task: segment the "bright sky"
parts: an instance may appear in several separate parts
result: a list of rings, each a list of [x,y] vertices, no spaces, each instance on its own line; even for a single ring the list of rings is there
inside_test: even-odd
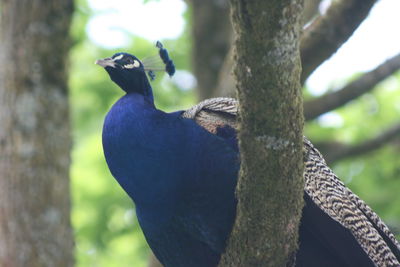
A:
[[[182,15],[186,9],[186,4],[181,0],[162,0],[158,1],[152,0],[145,4],[143,0],[89,0],[90,7],[94,10],[96,15],[89,21],[88,28],[89,37],[98,44],[110,48],[114,48],[124,46],[127,42],[127,32],[131,34],[139,36],[154,42],[166,38],[177,38],[183,31],[185,21]]]
[[[322,94],[337,81],[350,76],[357,72],[370,70],[389,58],[400,52],[400,14],[400,0],[380,0],[375,6],[369,16],[346,44],[329,60],[324,63],[310,78],[307,84],[315,95]],[[166,38],[175,38],[182,33],[184,25],[183,13],[186,9],[186,4],[181,0],[171,0],[149,1],[145,5],[142,0],[89,0],[89,4],[94,10],[96,15],[90,21],[88,27],[89,36],[95,43],[109,48],[120,47],[127,43],[127,37],[126,32],[154,41]]]

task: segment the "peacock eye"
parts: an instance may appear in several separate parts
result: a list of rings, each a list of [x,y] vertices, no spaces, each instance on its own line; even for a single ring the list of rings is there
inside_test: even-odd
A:
[[[140,64],[138,60],[133,59],[129,59],[125,61],[127,62],[127,63],[123,65],[123,68],[127,69],[131,69],[140,67]]]

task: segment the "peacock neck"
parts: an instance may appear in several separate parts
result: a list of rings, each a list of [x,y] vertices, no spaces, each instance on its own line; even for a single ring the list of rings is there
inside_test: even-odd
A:
[[[132,75],[128,77],[124,77],[123,79],[120,79],[120,77],[115,77],[111,75],[113,81],[120,86],[120,88],[124,90],[128,95],[133,94],[137,94],[141,96],[149,103],[153,106],[154,106],[154,99],[151,85],[145,74],[140,74],[142,75]]]
[[[151,86],[147,78],[148,77],[144,77],[143,82],[142,81],[143,85],[142,89],[143,88],[144,88],[143,93],[143,95],[146,101],[148,101],[153,107],[154,105],[154,100],[153,91]]]

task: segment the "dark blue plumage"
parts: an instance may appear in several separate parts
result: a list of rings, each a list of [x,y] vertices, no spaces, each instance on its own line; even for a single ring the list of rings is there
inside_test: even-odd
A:
[[[237,109],[231,105],[232,100],[226,99],[201,103],[191,111],[167,113],[157,109],[154,104],[152,90],[142,63],[134,56],[124,53],[119,53],[111,57],[95,62],[105,68],[112,80],[127,93],[114,104],[106,117],[103,130],[103,145],[105,157],[110,170],[113,175],[135,203],[139,222],[147,241],[154,253],[165,267],[209,267],[216,266],[223,252],[235,218],[236,201],[234,194],[240,162],[235,130],[233,126]],[[319,197],[328,203],[333,193],[347,192],[327,166],[317,150],[306,140],[305,202],[299,232],[299,245],[296,266],[375,266],[370,254],[379,253],[364,250],[359,237],[355,238],[354,230],[345,226],[340,213],[335,207],[328,211]],[[385,255],[389,255],[386,262],[396,262],[400,257],[398,243],[372,212],[356,203],[362,208],[344,216],[354,216],[354,221],[359,223],[356,229],[377,230],[390,248],[384,252],[384,246],[380,246]],[[158,44],[163,61],[168,65],[174,66],[165,49]],[[361,216],[365,216],[374,225],[362,224]],[[355,197],[349,193],[344,193],[343,206],[348,204],[346,197]],[[312,183],[317,180],[322,187],[315,189]],[[206,113],[196,119],[194,114],[201,111]],[[339,198],[335,198],[334,203],[341,203]],[[225,120],[219,119],[222,113]]]
[[[137,58],[126,54],[116,54],[111,58],[96,62],[100,65],[104,66],[113,81],[117,83],[127,94],[115,103],[106,117],[103,130],[103,147],[107,163],[111,172],[135,203],[139,221],[148,242],[155,254],[165,266],[215,266],[223,250],[235,216],[235,204],[234,191],[239,166],[238,155],[229,142],[204,130],[192,120],[180,117],[182,112],[166,113],[155,108],[150,86],[142,66],[127,69],[123,67],[126,61],[132,62]],[[121,59],[115,60],[120,55],[124,55]]]

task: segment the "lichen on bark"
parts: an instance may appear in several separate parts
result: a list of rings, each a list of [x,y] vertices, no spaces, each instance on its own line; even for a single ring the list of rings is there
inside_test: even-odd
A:
[[[235,68],[234,70],[240,105],[239,128],[239,139],[241,155],[241,167],[237,190],[238,205],[236,221],[225,253],[222,258],[219,266],[284,266],[293,260],[297,248],[298,228],[303,202],[303,168],[302,139],[303,115],[300,82],[301,66],[299,52],[299,43],[301,16],[303,0],[248,1],[242,0],[231,0],[232,8],[232,17],[236,38]]]

